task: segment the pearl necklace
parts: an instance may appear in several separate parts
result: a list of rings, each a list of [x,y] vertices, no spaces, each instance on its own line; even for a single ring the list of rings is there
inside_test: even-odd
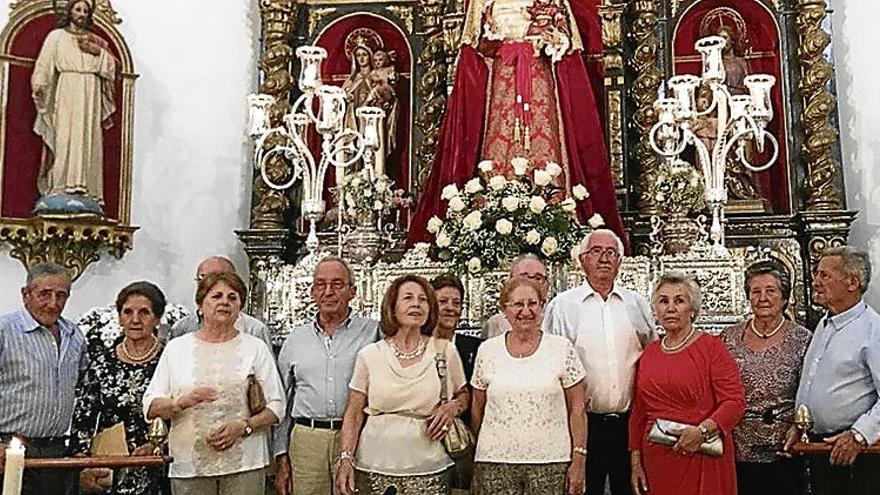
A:
[[[411,351],[402,351],[392,339],[388,339],[388,343],[396,357],[402,360],[409,360],[417,358],[423,354],[427,345],[427,339],[420,339],[419,342],[415,349]]]
[[[674,352],[679,350],[687,344],[690,339],[696,331],[696,327],[692,327],[691,331],[689,333],[682,342],[674,346],[667,346],[666,341],[669,335],[668,333],[664,336],[660,343],[663,350],[667,352]]]
[[[762,339],[768,339],[774,336],[782,327],[784,323],[785,319],[781,317],[780,321],[772,331],[768,333],[764,334],[759,332],[756,328],[754,323],[756,318],[752,317],[750,320],[749,325],[752,332],[757,336]]]
[[[159,340],[154,338],[153,345],[142,355],[135,357],[129,352],[126,345],[127,339],[125,339],[120,343],[119,348],[122,355],[129,361],[134,364],[142,364],[148,362],[153,356],[159,345]]]

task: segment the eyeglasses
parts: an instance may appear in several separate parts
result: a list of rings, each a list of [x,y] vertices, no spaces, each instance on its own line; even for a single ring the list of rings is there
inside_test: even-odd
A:
[[[586,251],[586,254],[596,258],[600,258],[604,255],[610,259],[615,259],[620,256],[616,248],[604,248],[597,246]]]
[[[339,291],[346,287],[348,284],[341,280],[333,280],[329,282],[322,281],[318,281],[313,284],[313,290],[320,292],[322,292],[328,288],[335,292],[335,291]]]
[[[517,312],[521,311],[527,308],[530,310],[536,310],[540,307],[542,303],[537,300],[530,300],[526,301],[516,301],[507,303],[507,307]]]
[[[39,300],[44,302],[54,298],[58,300],[65,301],[69,298],[69,292],[65,291],[57,291],[50,289],[45,289],[33,293],[34,297]]]

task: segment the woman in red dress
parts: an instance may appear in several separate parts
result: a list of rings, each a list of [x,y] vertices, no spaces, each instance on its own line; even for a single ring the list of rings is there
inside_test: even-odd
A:
[[[634,402],[629,423],[633,492],[639,495],[689,495],[693,494],[732,495],[737,494],[732,431],[744,413],[745,399],[737,365],[721,340],[695,329],[693,324],[701,305],[700,288],[692,278],[679,273],[667,273],[660,277],[653,294],[654,315],[665,331],[665,337],[647,346],[640,360],[636,377]],[[691,425],[671,432],[679,438],[672,447],[654,443],[646,437],[657,419]],[[718,435],[722,437],[723,455],[715,457],[697,452],[701,443]]]

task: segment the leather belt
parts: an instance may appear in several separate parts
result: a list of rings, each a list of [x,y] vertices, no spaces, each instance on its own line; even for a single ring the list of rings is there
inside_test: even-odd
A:
[[[316,429],[340,430],[342,426],[342,419],[336,419],[324,420],[300,417],[294,419],[294,423]]]
[[[629,412],[627,410],[626,412],[614,413],[588,413],[588,417],[590,420],[611,421],[615,421],[628,420],[629,416]]]

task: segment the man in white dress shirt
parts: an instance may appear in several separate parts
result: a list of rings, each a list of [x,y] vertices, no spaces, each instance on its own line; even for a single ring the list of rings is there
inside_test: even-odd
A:
[[[574,344],[586,370],[586,406],[588,413],[587,495],[601,495],[605,493],[606,480],[610,479],[612,495],[631,495],[630,480],[630,464],[627,442],[628,414],[631,405],[636,364],[645,346],[656,337],[648,302],[640,295],[615,283],[623,253],[623,243],[612,230],[597,229],[586,236],[580,246],[579,260],[586,277],[586,283],[557,295],[546,307],[543,326],[546,332],[565,336]]]

